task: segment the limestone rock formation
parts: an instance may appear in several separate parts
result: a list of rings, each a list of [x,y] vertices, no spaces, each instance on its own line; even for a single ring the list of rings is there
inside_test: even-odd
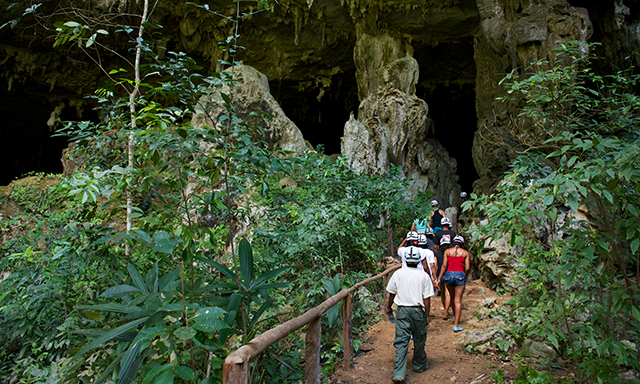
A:
[[[237,113],[243,121],[260,128],[262,135],[261,139],[268,142],[271,150],[281,150],[299,153],[309,150],[299,129],[284,113],[271,94],[266,76],[249,65],[238,65],[233,70],[236,83],[232,85],[226,84],[219,91],[229,96]],[[220,120],[221,116],[226,114],[223,101],[218,91],[200,98],[200,112],[195,115],[192,120],[193,125],[199,127],[206,125],[210,127],[217,127],[224,123]],[[264,113],[270,117],[265,119]]]
[[[526,68],[533,62],[540,60],[548,60],[554,56],[553,50],[558,42],[571,40],[586,41],[592,35],[592,26],[586,9],[571,6],[569,2],[562,0],[543,0],[534,2],[515,0],[508,1],[488,0],[477,0],[481,21],[481,29],[476,37],[475,48],[475,60],[477,68],[476,87],[476,106],[478,118],[478,129],[475,134],[473,149],[474,163],[480,177],[474,186],[476,191],[489,192],[501,179],[510,162],[514,159],[517,152],[524,149],[524,142],[534,142],[545,135],[541,132],[537,132],[529,122],[517,118],[516,104],[506,103],[495,99],[505,95],[505,89],[498,83],[505,74],[517,68],[519,76],[526,73]]]
[[[506,235],[498,239],[492,240],[486,239],[483,243],[483,247],[475,257],[473,261],[474,267],[478,270],[483,281],[490,287],[497,285],[509,289],[515,288],[512,284],[516,277],[515,267],[519,265],[513,256],[519,251],[515,248],[510,246],[510,236]]]
[[[358,38],[354,52],[354,60],[357,68],[358,92],[362,100],[359,107],[357,120],[353,114],[345,125],[342,141],[342,153],[347,159],[349,164],[358,171],[370,174],[382,174],[389,170],[392,165],[400,167],[413,180],[411,188],[414,192],[428,190],[435,191],[435,195],[446,205],[450,203],[460,190],[456,173],[456,160],[451,158],[440,144],[426,139],[428,105],[415,95],[415,87],[419,73],[418,63],[402,46],[402,42],[386,34],[375,36],[364,34]]]

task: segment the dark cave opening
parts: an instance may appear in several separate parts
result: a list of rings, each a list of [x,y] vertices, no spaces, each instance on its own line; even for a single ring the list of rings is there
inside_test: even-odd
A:
[[[452,85],[448,86],[440,85],[432,89],[417,88],[417,96],[426,101],[429,107],[429,115],[431,123],[427,138],[433,138],[442,144],[451,157],[455,158],[457,162],[457,173],[462,191],[471,192],[473,182],[479,178],[473,162],[472,151],[474,135],[477,125],[477,119],[475,107],[475,85],[467,83],[462,85]]]
[[[55,104],[45,97],[46,93],[33,84],[22,85],[9,91],[5,82],[0,95],[0,112],[4,113],[5,118],[0,134],[0,159],[5,166],[0,176],[0,185],[5,185],[16,179],[31,172],[62,173],[61,159],[63,149],[67,146],[67,139],[60,137],[52,137],[47,122]],[[312,87],[292,81],[270,81],[271,92],[288,116],[301,130],[306,140],[315,147],[322,145],[327,155],[340,153],[340,142],[346,122],[351,112],[356,113],[359,105],[354,70],[333,77],[330,88]],[[472,154],[473,135],[477,122],[475,111],[475,89],[473,83],[426,86],[417,85],[417,96],[426,101],[429,106],[429,116],[432,121],[427,138],[438,140],[457,161],[459,182],[463,190],[470,192],[472,184],[478,177],[473,165]],[[62,120],[78,120],[74,108],[67,107],[62,110]],[[96,113],[87,109],[84,114]],[[306,91],[296,91],[304,87]]]
[[[476,97],[475,88],[476,70],[473,37],[466,37],[456,41],[442,41],[435,43],[429,40],[417,40],[413,42],[414,55],[420,66],[419,80],[416,89],[416,95],[427,102],[431,124],[426,138],[435,139],[443,145],[450,157],[455,158],[457,162],[457,173],[462,191],[471,192],[473,183],[479,178],[475,168],[472,156],[472,150],[475,132],[477,128]]]
[[[328,155],[341,153],[341,140],[344,130],[344,124],[348,121],[351,111],[356,115],[359,104],[357,93],[357,86],[355,78],[355,69],[354,69],[332,77],[332,82],[330,88],[325,88],[321,85],[300,90],[303,86],[297,82],[293,81],[280,80],[270,81],[271,93],[278,102],[285,113],[298,127],[307,141],[316,149],[321,144],[324,148],[324,153]]]
[[[59,137],[53,137],[47,124],[55,105],[44,96],[49,93],[48,89],[40,89],[34,84],[13,84],[12,89],[8,91],[8,83],[4,79],[0,83],[0,115],[4,116],[0,132],[0,163],[3,164],[3,169],[0,173],[0,185],[7,185],[12,181],[33,172],[56,173],[62,173],[63,167],[61,162],[62,152],[67,146],[67,138]],[[62,112],[61,119],[76,119],[75,110],[66,107]]]

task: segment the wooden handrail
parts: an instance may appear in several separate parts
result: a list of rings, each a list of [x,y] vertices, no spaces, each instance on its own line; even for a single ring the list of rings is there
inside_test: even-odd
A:
[[[348,319],[349,331],[344,330],[343,335],[350,333],[351,314],[350,309],[350,296],[352,292],[369,283],[381,279],[402,266],[398,265],[370,278],[360,282],[347,289],[342,290],[319,305],[299,316],[261,334],[227,356],[223,368],[223,384],[248,384],[248,363],[271,345],[294,332],[303,326],[309,324],[307,339],[307,349],[312,345],[319,350],[320,325],[319,317],[342,300],[349,301],[344,305],[349,307],[348,318],[343,309],[343,327]],[[310,368],[310,359],[317,360],[315,365],[319,365],[319,353],[311,353],[307,350],[305,382],[319,382],[319,370]],[[352,347],[350,342],[344,341],[345,360],[349,360],[353,357]],[[308,377],[309,370],[313,371]],[[316,375],[318,379],[313,379]],[[313,333],[313,337],[309,333]]]

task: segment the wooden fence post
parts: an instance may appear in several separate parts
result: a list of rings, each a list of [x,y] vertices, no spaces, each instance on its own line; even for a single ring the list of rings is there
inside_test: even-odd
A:
[[[342,313],[343,325],[343,369],[348,370],[353,367],[353,360],[354,356],[353,345],[352,318],[351,293],[349,293],[343,300],[343,309]]]
[[[248,363],[246,361],[240,364],[228,363],[223,363],[223,383],[234,384],[248,384]]]
[[[320,352],[321,342],[321,316],[318,316],[309,322],[307,327],[305,340],[306,344],[305,357],[305,384],[320,384],[320,358],[321,350]]]

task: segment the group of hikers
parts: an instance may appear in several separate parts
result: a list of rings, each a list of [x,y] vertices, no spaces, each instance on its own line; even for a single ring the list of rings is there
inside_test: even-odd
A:
[[[410,340],[414,341],[414,352],[412,363],[414,372],[424,372],[427,368],[427,359],[425,345],[432,297],[436,297],[436,290],[439,290],[444,310],[442,320],[450,320],[450,307],[453,311],[453,332],[459,332],[464,329],[459,326],[461,318],[462,300],[470,267],[470,256],[464,245],[464,239],[451,229],[452,223],[440,207],[437,200],[432,200],[431,205],[431,212],[428,217],[414,220],[411,228],[397,250],[397,255],[402,259],[402,267],[393,274],[386,288],[389,295],[386,311],[391,321],[395,321],[396,330],[394,344],[396,351],[392,379],[393,383],[404,383]],[[459,196],[466,201],[467,194],[463,191]],[[394,318],[392,304],[397,306]],[[461,214],[459,205],[457,218]]]

